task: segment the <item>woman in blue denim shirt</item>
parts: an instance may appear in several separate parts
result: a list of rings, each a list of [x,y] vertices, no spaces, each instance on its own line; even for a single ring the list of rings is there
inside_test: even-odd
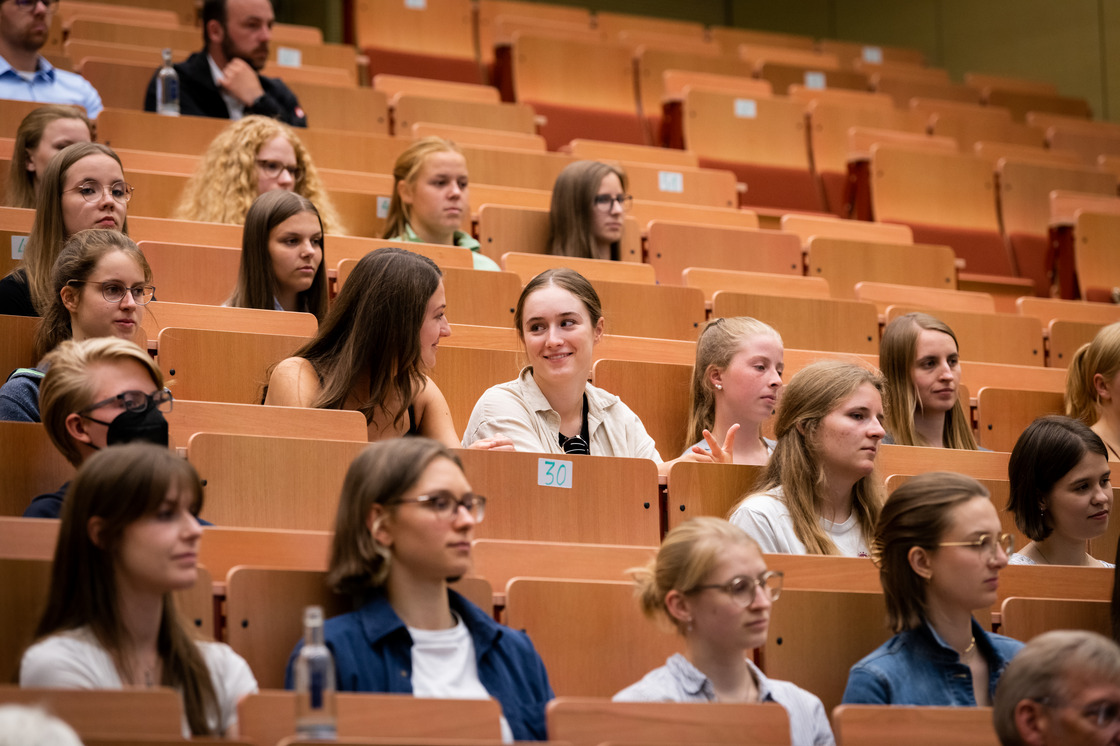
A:
[[[338,691],[404,693],[420,697],[455,699],[496,699],[502,707],[501,729],[504,740],[546,740],[545,706],[553,696],[544,665],[526,634],[497,624],[490,615],[448,588],[448,579],[456,579],[470,571],[473,530],[484,514],[485,498],[473,493],[456,455],[436,441],[419,437],[389,440],[369,446],[352,463],[343,482],[327,580],[336,592],[352,596],[360,606],[356,611],[327,620],[324,631],[325,642],[335,658]],[[286,686],[293,687],[293,665],[302,643],[297,646],[288,663]]]
[[[972,617],[972,610],[992,606],[997,596],[999,571],[1007,565],[1012,546],[1012,535],[1001,533],[1000,519],[986,489],[972,478],[952,473],[936,472],[916,476],[893,492],[882,509],[871,548],[878,566],[894,636],[852,668],[842,703],[944,706],[989,706],[1002,671],[1023,643],[985,631]]]

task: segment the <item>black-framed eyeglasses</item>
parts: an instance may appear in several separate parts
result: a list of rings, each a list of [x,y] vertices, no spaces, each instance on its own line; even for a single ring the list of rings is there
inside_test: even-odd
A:
[[[173,407],[173,395],[169,389],[165,388],[159,391],[150,394],[136,390],[125,391],[115,396],[94,403],[76,412],[83,417],[86,413],[111,404],[118,403],[124,410],[134,412],[146,412],[153,406],[165,413],[171,412]]]
[[[614,195],[604,194],[602,195],[596,195],[593,200],[593,204],[598,211],[606,213],[610,212],[615,202],[619,204],[622,210],[627,211],[632,206],[633,196],[625,194]]]
[[[1009,533],[993,534],[984,533],[971,541],[941,542],[936,545],[940,547],[950,547],[955,546],[972,548],[977,551],[983,551],[991,557],[997,557],[997,548],[1002,550],[1006,556],[1010,556],[1014,549],[1015,541],[1013,535]]]
[[[110,281],[91,281],[69,280],[66,285],[73,286],[84,284],[99,285],[104,299],[110,303],[119,303],[125,296],[126,292],[131,294],[133,301],[138,305],[147,305],[154,297],[155,287],[151,285],[128,287],[118,282]]]
[[[41,2],[50,11],[56,10],[59,4],[59,0],[12,0],[14,5],[19,8],[24,10],[31,11]]]
[[[780,571],[767,571],[756,578],[748,576],[736,576],[726,583],[701,585],[691,589],[685,593],[690,594],[709,589],[716,589],[728,594],[732,599],[746,607],[755,602],[757,589],[762,588],[771,602],[779,598],[784,582],[784,573]]]
[[[102,185],[98,182],[91,180],[87,180],[72,188],[64,191],[70,191],[78,193],[88,203],[96,203],[103,195],[107,195],[120,204],[127,204],[131,199],[134,189],[129,183],[118,181],[108,185]]]
[[[295,166],[290,166],[278,161],[258,159],[256,162],[258,167],[264,175],[270,178],[277,178],[282,171],[287,171],[291,176],[293,180],[298,182],[302,177],[304,173],[303,167]]]
[[[1115,727],[1120,723],[1120,702],[1105,700],[1091,702],[1080,709],[1081,717],[1097,728],[1102,730]],[[1077,704],[1061,702],[1054,698],[1044,697],[1033,700],[1045,706],[1054,708],[1077,707]]]
[[[465,509],[476,522],[482,522],[485,513],[486,497],[472,493],[458,497],[448,490],[441,490],[430,494],[419,496],[415,498],[395,500],[393,504],[417,503],[430,510],[440,517],[447,520],[453,519],[461,508]]]

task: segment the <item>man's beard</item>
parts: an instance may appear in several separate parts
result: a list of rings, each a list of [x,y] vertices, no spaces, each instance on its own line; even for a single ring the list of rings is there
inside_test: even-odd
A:
[[[222,42],[222,52],[227,61],[236,58],[240,58],[250,65],[253,69],[259,72],[264,67],[263,63],[259,64],[250,57],[239,53],[234,47],[232,40],[227,32],[224,36]]]

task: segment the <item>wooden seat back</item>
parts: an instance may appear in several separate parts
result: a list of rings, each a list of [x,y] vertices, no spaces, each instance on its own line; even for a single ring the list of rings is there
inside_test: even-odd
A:
[[[593,283],[602,281],[643,283],[653,285],[656,281],[655,271],[652,265],[633,262],[620,262],[532,253],[507,252],[502,257],[501,263],[504,269],[518,275],[522,284],[526,284],[540,273],[549,269],[565,267],[575,270]]]
[[[698,267],[691,267],[682,271],[682,282],[687,287],[697,287],[703,290],[709,304],[717,291],[727,291],[751,295],[768,294],[790,297],[815,298],[826,299],[830,297],[828,282],[824,278],[760,272],[746,272]]]
[[[295,353],[308,340],[309,336],[170,327],[161,331],[159,336],[157,362],[168,386],[176,397],[196,401],[261,404],[273,365]]]
[[[900,734],[905,733],[907,742],[913,746],[936,746],[948,741],[961,746],[997,746],[999,742],[992,724],[992,712],[990,707],[924,707],[889,705],[843,705],[832,711],[833,729],[839,743],[866,746],[896,746]]]
[[[1107,293],[1116,287],[1120,287],[1120,255],[1114,250],[1120,235],[1120,215],[1114,215],[1077,210],[1075,214],[1075,228],[1074,259],[1083,297],[1087,297],[1093,288],[1101,288]]]
[[[699,289],[673,286],[603,281],[594,284],[602,303],[603,316],[606,320],[606,329],[609,333],[630,336],[644,336],[668,339],[695,340],[706,317],[703,294]]]
[[[875,282],[860,281],[854,285],[855,299],[874,303],[881,314],[885,314],[888,308],[895,305],[922,306],[936,311],[933,315],[943,310],[985,314],[992,314],[996,312],[995,304],[991,293],[943,289]]]
[[[16,704],[28,707],[42,707],[71,726],[87,742],[95,738],[118,739],[130,742],[134,738],[157,738],[182,739],[183,709],[182,698],[179,693],[169,688],[107,690],[103,689],[24,689],[12,684],[0,685],[0,705]]]
[[[503,592],[509,581],[515,577],[558,577],[591,580],[621,581],[627,579],[627,571],[633,568],[643,566],[657,554],[655,547],[580,543],[525,541],[490,539],[475,539],[472,543],[473,575],[486,579],[497,592]]]
[[[797,234],[803,246],[808,246],[809,240],[814,236],[867,241],[876,241],[895,244],[913,244],[913,232],[909,227],[901,224],[878,223],[829,217],[791,213],[781,216],[781,230]]]
[[[919,474],[932,471],[952,471],[967,475],[979,480],[986,479],[1002,480],[1007,478],[1007,466],[1010,454],[1006,452],[990,452],[894,445],[881,445],[877,458],[877,470],[884,478],[894,474]]]
[[[733,95],[702,90],[690,90],[685,97],[684,132],[686,147],[704,160],[735,161],[809,171],[809,157],[806,142],[805,108],[803,104],[775,98],[744,98]],[[749,184],[746,204],[752,204]]]
[[[478,210],[478,234],[482,253],[499,262],[504,254],[512,252],[538,254],[548,254],[549,220],[549,211],[547,207],[542,208],[520,207],[495,204],[482,204]],[[635,218],[628,216],[624,220],[623,237],[620,242],[620,258],[622,262],[640,263],[642,259],[641,227]]]
[[[540,102],[597,110],[634,114],[636,107],[630,52],[622,44],[589,42],[549,37],[529,32],[516,33],[513,40],[513,83],[517,100],[531,103]],[[581,72],[583,67],[593,67],[598,73],[590,80]],[[581,66],[571,66],[570,61],[581,60]]]
[[[153,282],[156,286],[157,296],[161,302],[183,303],[220,306],[230,297],[236,286],[241,260],[241,249],[235,248],[179,244],[151,241],[141,241],[138,245],[152,269]]]
[[[0,421],[0,447],[6,455],[5,477],[0,482],[0,516],[21,516],[34,497],[41,494],[52,493],[73,476],[74,468],[54,446],[42,424],[37,423]]]
[[[464,450],[458,452],[468,478],[476,489],[484,491],[488,498],[485,520],[476,527],[475,536],[479,538],[656,546],[661,542],[657,468],[651,460],[596,456],[582,456]]]
[[[785,298],[774,296],[740,294],[720,291],[714,295],[712,307],[712,316],[750,316],[764,321],[780,331],[786,346],[798,349],[878,354],[878,314],[873,304],[854,300],[803,298]]]
[[[665,460],[676,459],[690,443],[685,442],[691,386],[692,365],[667,363],[599,359],[594,363],[592,380],[595,385],[618,396],[639,417],[647,432],[654,440],[658,451]]]
[[[203,481],[205,498],[202,517],[218,525],[266,528],[329,530],[333,524],[343,480],[350,463],[367,444],[351,441],[292,438],[204,432],[193,435],[188,442],[187,456]]]
[[[561,696],[548,705],[547,714],[550,739],[569,743],[573,746],[591,746],[612,742],[618,743],[671,744],[679,743],[742,744],[744,732],[749,732],[751,743],[761,746],[784,746],[790,743],[790,725],[787,711],[773,703],[759,704],[652,702],[612,702],[597,698],[591,699]]]
[[[672,465],[668,477],[668,530],[672,529],[691,518],[702,516],[727,517],[742,499],[753,492],[761,475],[762,467],[745,465],[699,463],[683,461]]]
[[[165,415],[169,425],[171,447],[186,447],[191,436],[199,432],[205,432],[346,440],[362,443],[368,442],[367,424],[363,415],[355,410],[335,410],[295,407],[264,406],[259,404],[195,401],[175,399],[172,411]]]
[[[313,314],[257,309],[237,308],[195,304],[154,301],[146,306],[142,327],[149,341],[156,339],[163,330],[174,327],[284,335],[307,337],[315,333],[318,323]]]
[[[731,171],[716,169],[654,166],[638,163],[623,163],[630,193],[637,199],[725,208],[737,208],[739,201],[736,177]]]
[[[1110,602],[1106,600],[1086,600],[1010,597],[1004,599],[1001,608],[1001,633],[1027,643],[1036,636],[1050,630],[1090,630],[1109,637],[1112,632]]]
[[[388,105],[385,93],[364,87],[353,86],[323,85],[296,80],[282,74],[284,81],[296,95],[302,108],[307,112],[309,128],[352,131],[385,135],[390,135]]]
[[[1097,323],[1055,319],[1048,324],[1048,366],[1056,368],[1067,368],[1077,350],[1084,345],[1090,343],[1102,328],[1103,324]]]
[[[575,139],[569,145],[570,154],[576,159],[585,160],[614,160],[629,163],[644,163],[657,166],[698,168],[698,159],[694,153],[673,148],[657,147],[584,139]]]
[[[413,94],[401,93],[394,97],[393,107],[395,132],[407,135],[414,123],[423,122],[457,124],[486,129],[528,134],[535,134],[536,128],[533,109],[527,104],[454,100]],[[486,180],[480,176],[480,180],[489,183],[500,183]]]
[[[1105,325],[1120,321],[1120,309],[1107,304],[1091,303],[1050,298],[1023,297],[1015,301],[1020,314],[1038,319],[1046,327],[1054,320],[1073,321],[1101,325]]]
[[[912,285],[944,290],[957,290],[957,275],[953,250],[949,247],[920,244],[892,244],[831,238],[818,236],[809,239],[808,276],[827,279],[833,298],[856,299],[855,285],[862,281]]]
[[[937,313],[937,318],[953,329],[964,359],[1018,365],[1044,365],[1045,359],[1041,326],[1036,320],[1010,314],[978,314],[944,310]],[[917,310],[906,306],[890,306],[886,315],[888,323],[905,314]]]
[[[649,223],[655,220],[663,220],[700,225],[720,226],[757,229],[759,225],[758,213],[748,210],[709,207],[698,205],[688,205],[657,201],[635,200],[628,215],[637,219],[643,232],[647,230]]]
[[[1057,392],[1010,390],[988,387],[978,390],[977,397],[978,441],[981,446],[995,451],[1010,452],[1021,434],[1035,419],[1044,415],[1064,413],[1064,395]]]
[[[682,285],[684,269],[696,267],[744,272],[760,272],[801,275],[801,249],[795,236],[777,231],[711,226],[703,227],[691,224],[658,219],[649,223],[647,247],[649,253],[648,261],[655,269],[659,284]]]

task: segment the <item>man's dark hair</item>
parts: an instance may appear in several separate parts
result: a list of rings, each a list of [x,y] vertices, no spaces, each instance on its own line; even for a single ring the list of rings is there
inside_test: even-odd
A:
[[[207,26],[210,20],[217,20],[224,29],[227,22],[227,0],[205,0],[201,13],[204,49],[208,48],[209,42]]]

